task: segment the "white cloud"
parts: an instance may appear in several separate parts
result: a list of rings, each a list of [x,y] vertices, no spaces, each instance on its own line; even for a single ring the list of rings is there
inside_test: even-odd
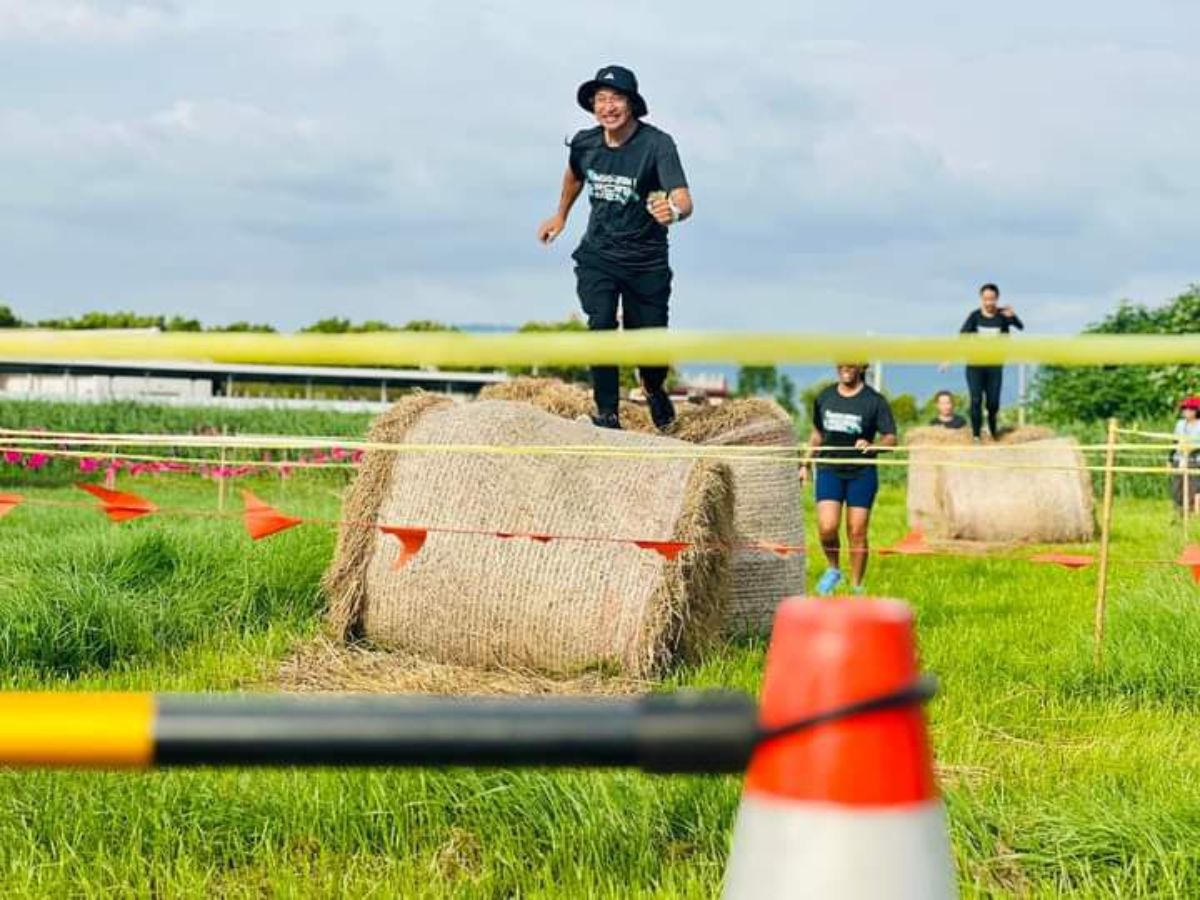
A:
[[[999,280],[1035,329],[1071,331],[1128,290],[1164,293],[1191,280],[1190,211],[1200,204],[1200,179],[1190,157],[1200,135],[1192,109],[1200,84],[1200,67],[1186,37],[1200,24],[1200,13],[1160,0],[1120,10],[1066,2],[981,9],[943,1],[892,12],[855,0],[833,5],[748,0],[735,18],[716,2],[611,0],[608,29],[581,20],[575,7],[490,0],[467,8],[430,1],[357,0],[335,7],[313,0],[278,7],[223,0],[174,4],[0,0],[0,36],[13,74],[0,83],[0,156],[13,172],[0,213],[0,295],[30,316],[76,311],[117,295],[148,308],[206,316],[214,298],[289,326],[326,314],[398,319],[426,316],[501,322],[558,314],[575,304],[568,253],[583,225],[580,208],[563,243],[547,253],[532,241],[533,227],[553,206],[565,156],[561,137],[589,121],[573,104],[574,87],[602,63],[624,60],[639,70],[655,122],[675,134],[697,198],[697,216],[675,236],[676,322],[696,326],[869,327],[877,331],[936,331],[958,323],[980,280]],[[1036,34],[1024,26],[1034,10],[1040,23]]]
[[[34,39],[39,41],[120,42],[135,40],[162,33],[174,23],[175,15],[171,5],[159,2],[115,3],[102,4],[85,0],[0,0],[0,40]]]

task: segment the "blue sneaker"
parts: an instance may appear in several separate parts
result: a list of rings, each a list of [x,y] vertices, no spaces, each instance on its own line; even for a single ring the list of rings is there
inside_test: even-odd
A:
[[[830,596],[841,581],[843,576],[839,569],[830,567],[824,572],[817,583],[816,592],[819,596]]]

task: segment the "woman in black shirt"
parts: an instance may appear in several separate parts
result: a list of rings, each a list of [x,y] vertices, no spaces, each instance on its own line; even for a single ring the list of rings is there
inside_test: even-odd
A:
[[[970,419],[973,436],[977,440],[981,438],[983,408],[986,404],[990,437],[994,440],[998,434],[998,418],[1002,386],[1003,366],[978,366],[968,365],[965,370],[970,399]],[[1024,325],[1011,306],[999,306],[1000,291],[996,285],[989,283],[980,288],[980,307],[969,314],[961,329],[962,334],[973,334],[983,338],[994,338],[1008,335],[1013,327],[1023,331]]]

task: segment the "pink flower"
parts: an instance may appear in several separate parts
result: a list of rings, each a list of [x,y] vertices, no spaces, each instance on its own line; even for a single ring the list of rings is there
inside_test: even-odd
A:
[[[41,453],[34,453],[25,462],[26,467],[33,470],[37,470],[45,467],[50,461],[50,457]]]
[[[100,467],[100,460],[93,458],[85,458],[87,457],[79,459],[79,468],[82,473],[92,473],[98,471]]]
[[[22,453],[15,451],[5,451],[3,455],[4,462],[11,465],[18,465],[22,464],[24,457]]]

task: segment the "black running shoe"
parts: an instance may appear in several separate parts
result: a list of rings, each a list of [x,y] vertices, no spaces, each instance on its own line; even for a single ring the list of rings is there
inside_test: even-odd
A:
[[[618,413],[602,413],[591,417],[592,424],[597,427],[620,430],[621,426]]]
[[[647,400],[651,417],[657,429],[662,432],[668,431],[674,423],[676,418],[676,411],[668,394],[663,390],[647,393]]]

